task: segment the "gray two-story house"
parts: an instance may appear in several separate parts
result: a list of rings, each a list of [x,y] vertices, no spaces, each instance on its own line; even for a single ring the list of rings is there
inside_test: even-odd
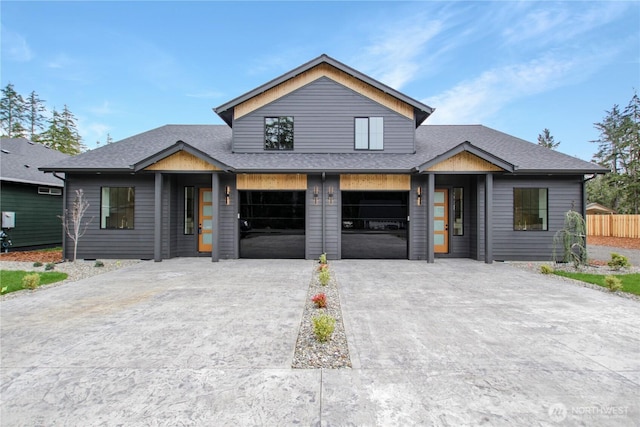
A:
[[[549,260],[553,253],[553,236],[563,225],[564,213],[571,209],[583,211],[585,204],[585,175],[607,172],[601,167],[479,125],[422,125],[435,110],[329,57],[323,55],[214,109],[225,125],[166,125],[45,167],[47,172],[65,172],[66,206],[72,205],[75,189],[82,189],[91,204],[87,216],[96,218],[78,245],[79,258],[136,258],[161,260],[165,258],[207,256],[213,260],[241,258],[316,258],[323,252],[331,259],[360,258],[391,258],[434,261],[438,257],[471,258],[488,262],[495,260]]]

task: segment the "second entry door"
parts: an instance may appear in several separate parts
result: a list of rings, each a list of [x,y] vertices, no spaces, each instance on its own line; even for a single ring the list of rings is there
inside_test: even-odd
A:
[[[212,198],[212,192],[211,188],[200,188],[199,193],[198,240],[198,252],[212,252],[213,213]]]
[[[433,226],[434,240],[434,253],[448,253],[449,251],[448,210],[448,189],[436,189],[434,195],[434,222]]]

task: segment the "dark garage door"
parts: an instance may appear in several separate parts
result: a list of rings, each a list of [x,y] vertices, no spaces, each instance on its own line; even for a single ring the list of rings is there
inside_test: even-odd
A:
[[[406,259],[408,254],[407,233],[407,221],[408,209],[407,204],[408,192],[357,191],[342,191],[342,258],[373,259]]]
[[[272,259],[279,258],[289,259],[305,257],[305,191],[240,191],[240,258],[249,258]]]

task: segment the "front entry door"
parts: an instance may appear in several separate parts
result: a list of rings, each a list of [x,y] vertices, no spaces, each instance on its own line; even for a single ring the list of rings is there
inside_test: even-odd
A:
[[[448,189],[436,189],[434,195],[434,222],[433,226],[434,234],[434,253],[448,253],[449,249],[448,242],[449,244],[448,217]]]
[[[211,188],[199,188],[199,205],[198,248],[198,252],[212,252],[212,240],[213,218],[212,196],[212,192]]]

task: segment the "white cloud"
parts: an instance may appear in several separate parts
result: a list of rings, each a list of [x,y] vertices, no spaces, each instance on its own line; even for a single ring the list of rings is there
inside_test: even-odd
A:
[[[547,91],[566,85],[579,83],[588,77],[601,63],[593,60],[594,58],[603,59],[604,53],[595,53],[591,55],[569,59],[560,59],[550,56],[537,59],[524,63],[509,65],[488,70],[476,77],[462,82],[452,88],[423,101],[437,109],[429,120],[429,124],[447,124],[480,123],[486,120],[515,100]],[[610,56],[615,52],[608,52]]]
[[[95,106],[87,108],[89,109],[87,110],[96,115],[100,115],[101,116],[113,114],[114,112],[109,102],[105,100],[105,101],[100,105]]]
[[[2,24],[1,33],[1,39],[2,37],[1,46],[3,59],[21,62],[25,62],[29,61],[33,58],[33,54],[25,38],[19,34],[12,31]]]

